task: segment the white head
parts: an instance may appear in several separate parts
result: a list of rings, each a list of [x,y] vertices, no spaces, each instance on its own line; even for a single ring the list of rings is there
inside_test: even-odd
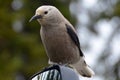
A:
[[[41,6],[38,8],[37,9],[35,15],[29,20],[31,21],[37,19],[38,21],[38,23],[39,21],[41,25],[49,24],[54,23],[61,23],[59,22],[63,21],[63,16],[57,8],[53,6],[45,5],[46,6]]]

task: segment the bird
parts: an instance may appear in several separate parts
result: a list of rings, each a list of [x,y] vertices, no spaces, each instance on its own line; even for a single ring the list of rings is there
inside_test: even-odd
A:
[[[82,51],[81,51],[79,39],[77,35],[76,31],[72,24],[68,21],[56,7],[51,5],[42,5],[36,9],[35,15],[31,17],[32,18],[28,21],[30,22],[34,20],[37,20],[40,25],[41,25],[40,34],[43,45],[45,48],[45,50],[49,59],[49,64],[54,64],[67,65],[71,65],[75,68],[78,73],[84,77],[92,77],[94,74],[94,72],[87,64],[85,60],[85,57]]]

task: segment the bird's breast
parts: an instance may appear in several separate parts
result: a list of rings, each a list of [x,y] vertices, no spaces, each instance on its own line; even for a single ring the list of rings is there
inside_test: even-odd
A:
[[[53,27],[48,29],[47,27],[47,29],[44,27],[42,27],[41,30],[41,38],[46,51],[48,56],[50,59],[50,61],[57,63],[61,63],[64,64],[77,62],[79,59],[80,58],[79,53],[78,47],[74,44],[67,33],[66,28],[62,27]]]

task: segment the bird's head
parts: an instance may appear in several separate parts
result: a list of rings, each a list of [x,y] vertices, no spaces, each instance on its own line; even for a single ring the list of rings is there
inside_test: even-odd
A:
[[[38,23],[39,21],[41,25],[44,24],[53,23],[57,23],[61,21],[62,21],[63,16],[62,15],[58,9],[57,8],[53,6],[45,5],[46,6],[41,6],[38,8],[37,9],[35,15],[30,19],[30,23],[32,20],[38,20]]]

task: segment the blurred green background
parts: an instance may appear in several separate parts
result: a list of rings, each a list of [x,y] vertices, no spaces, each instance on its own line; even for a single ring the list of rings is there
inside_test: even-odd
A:
[[[71,3],[73,3],[77,1],[84,1],[82,0],[0,0],[0,80],[25,80],[29,79],[30,76],[39,71],[44,67],[48,65],[47,63],[48,59],[45,52],[44,48],[42,44],[39,32],[40,28],[40,26],[37,21],[32,21],[34,22],[29,23],[29,19],[34,15],[35,11],[39,6],[43,5],[48,4],[56,6],[71,23],[75,26],[77,23],[78,22],[76,17],[73,15],[71,15],[70,8],[69,8]],[[97,31],[95,30],[94,25],[98,21],[102,19],[111,19],[115,16],[120,17],[120,2],[119,0],[115,0],[118,2],[111,8],[113,9],[113,13],[111,14],[106,14],[105,11],[101,13],[97,16],[92,18],[92,22],[89,24],[87,24],[89,30],[96,35],[98,35]],[[112,68],[115,74],[114,75],[114,79],[112,80],[120,80],[120,58],[117,62]],[[107,58],[109,54],[105,55],[101,55],[99,59],[99,61],[105,60],[106,56]],[[100,0],[105,4],[110,1],[114,1],[112,0]],[[103,53],[110,50],[107,49],[107,47],[105,51],[101,51],[101,53]],[[118,22],[118,23],[120,27],[120,22]],[[86,48],[84,45],[82,48]],[[106,73],[108,73],[108,71],[103,72]],[[108,46],[109,44],[110,40],[109,42],[108,40]],[[93,16],[95,15],[91,15],[89,16]],[[113,35],[112,39],[114,37]],[[116,28],[119,29],[120,29],[120,28]]]

